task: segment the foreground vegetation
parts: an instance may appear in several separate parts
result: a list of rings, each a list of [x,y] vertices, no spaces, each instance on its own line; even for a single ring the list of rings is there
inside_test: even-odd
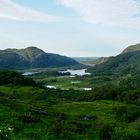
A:
[[[25,81],[32,80],[21,76],[15,72],[8,71],[4,71],[0,73],[1,76],[7,73],[7,83],[1,84],[0,89],[0,131],[0,139],[9,140],[51,140],[140,140],[140,99],[139,101],[140,94],[140,90],[137,88],[136,90],[126,87],[113,85],[113,82],[109,82],[106,86],[99,87],[98,81],[93,91],[86,91],[70,89],[71,90],[51,89],[47,89],[43,87],[39,87],[38,84],[31,85],[25,84]],[[9,79],[12,72],[13,82],[14,83],[9,83],[8,79]],[[89,77],[85,77],[89,81],[93,81]]]
[[[20,139],[24,140],[32,139],[36,140],[40,139],[44,140],[51,139],[84,139],[115,139],[133,139],[138,140],[140,137],[139,129],[140,123],[139,117],[140,115],[140,107],[133,104],[129,104],[117,101],[105,100],[94,100],[90,102],[84,101],[79,101],[81,97],[86,95],[88,93],[83,93],[82,91],[78,93],[71,91],[67,92],[59,90],[41,89],[34,87],[12,86],[0,86],[0,91],[4,91],[1,93],[0,100],[1,107],[0,111],[1,127],[0,125],[1,133],[1,140],[4,136],[6,140],[7,139]],[[78,94],[76,99],[76,94]]]

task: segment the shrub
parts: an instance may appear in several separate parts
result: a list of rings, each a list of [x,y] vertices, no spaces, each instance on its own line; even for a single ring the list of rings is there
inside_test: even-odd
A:
[[[11,127],[0,127],[0,140],[11,140],[11,139],[13,135],[13,128]]]
[[[114,133],[112,135],[112,140],[140,140],[140,133],[137,131],[133,129],[129,128],[121,128],[119,127],[114,129]]]
[[[5,71],[0,71],[0,85],[6,85],[10,84],[19,85],[32,86],[36,86],[36,85],[35,81],[30,78],[27,78],[22,75],[21,75],[18,73],[14,71],[3,70]]]
[[[19,120],[25,123],[30,123],[28,124],[32,123],[37,122],[40,120],[34,116],[33,116],[30,114],[22,114],[18,116],[18,120]]]
[[[100,137],[101,140],[111,140],[112,135],[113,131],[113,126],[111,124],[107,123],[103,124],[101,128],[99,133]]]
[[[124,105],[120,105],[122,106],[117,106],[113,108],[113,112],[114,114],[116,119],[122,121],[129,121],[127,122],[133,121],[140,117],[140,108],[139,107]]]

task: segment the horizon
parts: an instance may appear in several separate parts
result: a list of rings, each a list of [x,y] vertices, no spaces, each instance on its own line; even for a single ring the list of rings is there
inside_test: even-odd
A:
[[[8,48],[14,48],[18,49],[27,48],[24,46],[35,46],[41,49],[46,52],[50,53],[54,53],[71,57],[100,57],[115,56],[122,52],[126,47],[140,43],[140,38],[139,40],[140,32],[140,0],[126,0],[128,1],[114,0],[116,1],[110,0],[103,1],[95,0],[86,0],[88,1],[80,0],[50,0],[46,1],[40,0],[41,1],[26,0],[22,1],[18,0],[0,0],[0,39],[0,50]]]

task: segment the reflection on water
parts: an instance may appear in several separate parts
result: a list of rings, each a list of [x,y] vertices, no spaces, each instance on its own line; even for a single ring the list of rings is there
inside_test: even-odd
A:
[[[71,84],[75,84],[82,83],[80,81],[71,81]]]
[[[91,88],[82,88],[86,91],[91,91],[93,89]]]
[[[44,87],[52,89],[56,89],[56,86],[48,85],[47,85]]]
[[[40,72],[26,72],[21,75],[28,76],[30,76],[38,73]]]
[[[65,71],[58,71],[61,73],[68,73],[69,72],[72,76],[76,75],[81,76],[87,75],[91,75],[91,73],[87,73],[86,70],[87,69],[83,69],[75,70],[69,69]]]

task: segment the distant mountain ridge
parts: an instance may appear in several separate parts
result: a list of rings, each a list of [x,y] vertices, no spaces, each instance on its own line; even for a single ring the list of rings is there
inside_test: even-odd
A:
[[[35,68],[39,68],[56,67],[60,67],[73,65],[77,65],[80,64],[76,61],[68,57],[59,55],[57,54],[47,53],[40,49],[36,47],[32,46],[24,49],[12,49],[0,50],[0,69],[22,69]]]

